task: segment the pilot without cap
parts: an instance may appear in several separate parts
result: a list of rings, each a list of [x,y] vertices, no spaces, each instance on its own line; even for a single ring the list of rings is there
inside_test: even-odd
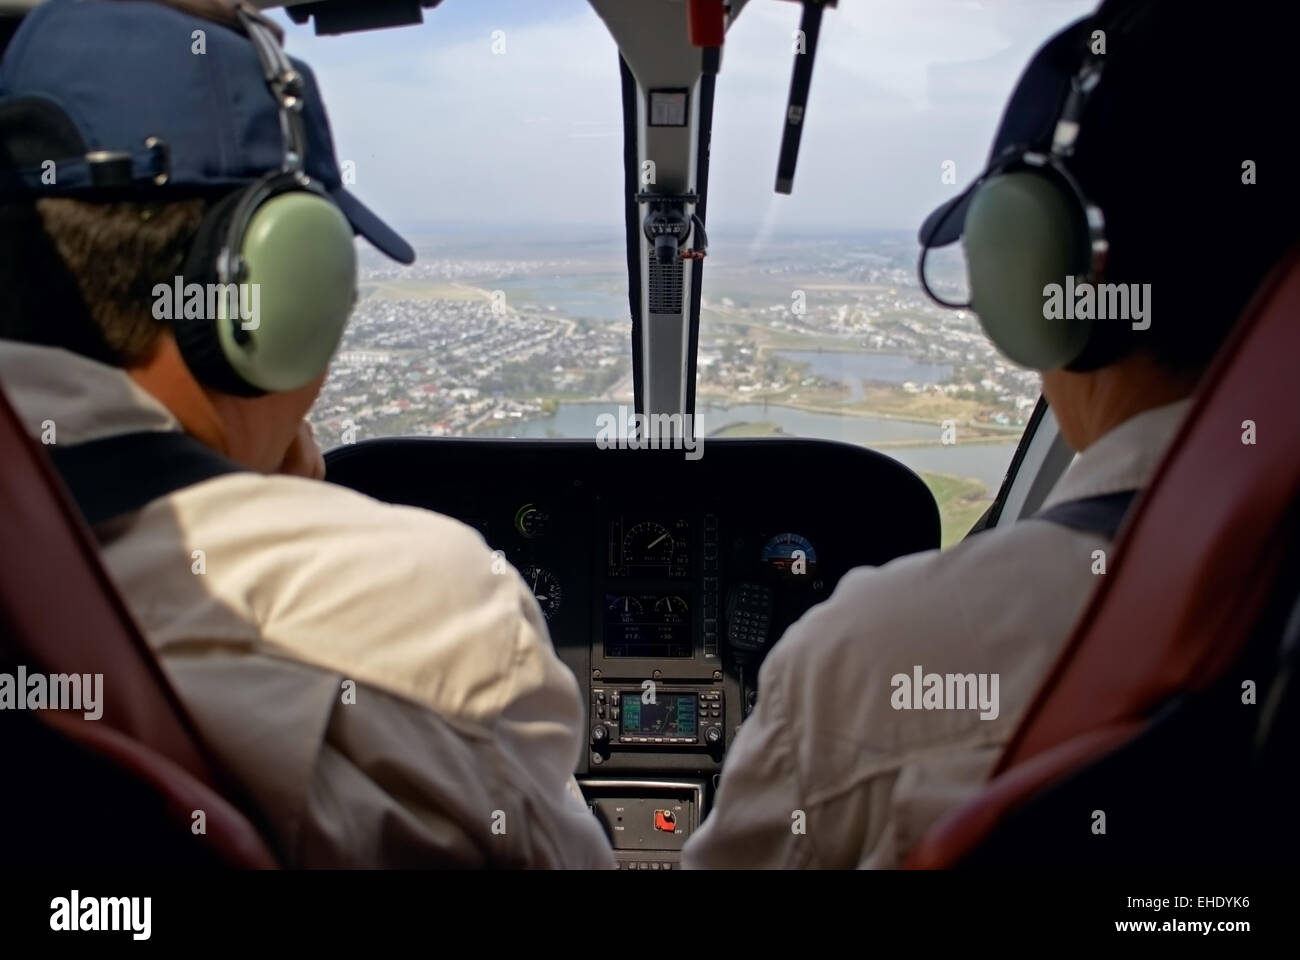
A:
[[[996,345],[1014,360],[1042,370],[1043,391],[1076,458],[1034,518],[973,536],[948,551],[923,553],[847,574],[827,601],[809,611],[775,644],[759,673],[758,702],[727,755],[714,808],[683,850],[685,867],[891,867],[899,864],[939,817],[977,794],[1104,572],[1105,556],[1131,494],[1148,483],[1191,402],[1188,398],[1253,291],[1296,238],[1297,200],[1289,123],[1272,105],[1291,84],[1282,18],[1294,19],[1290,4],[1237,3],[1228,12],[1173,2],[1111,4],[1055,36],[1036,54],[1011,97],[993,148],[994,176],[934,213],[921,232],[923,248],[964,240],[973,310]],[[1095,318],[1090,328],[1061,323],[1050,297],[1090,274],[1091,234],[1065,177],[1047,177],[1041,157],[1055,151],[1086,202],[1104,213],[1105,282],[1143,297],[1142,316]],[[1060,124],[1072,78],[1105,63],[1074,127]],[[1105,32],[1105,57],[1090,63],[1087,54],[1099,29]],[[1060,258],[1058,274],[1034,275],[1073,243],[1076,256]]]
[[[434,512],[386,505],[322,481],[324,464],[303,418],[317,396],[355,295],[354,232],[400,263],[415,259],[411,247],[343,188],[323,107],[310,69],[283,56],[275,27],[250,10],[214,1],[51,0],[27,15],[0,63],[0,378],[31,434],[42,438],[100,541],[106,565],[210,749],[244,786],[284,863],[301,866],[454,866],[613,867],[612,850],[573,782],[583,715],[575,677],[557,658],[535,600],[513,568],[495,559],[476,531]],[[203,56],[192,52],[197,30],[206,37]]]

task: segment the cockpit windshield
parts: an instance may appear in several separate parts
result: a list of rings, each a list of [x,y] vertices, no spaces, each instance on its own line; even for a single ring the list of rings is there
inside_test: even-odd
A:
[[[806,436],[879,448],[921,474],[940,502],[946,544],[963,536],[993,498],[1040,392],[1039,377],[1000,358],[969,311],[945,311],[926,298],[916,280],[917,227],[931,209],[963,188],[981,171],[1007,93],[1030,54],[1049,34],[1090,10],[1085,0],[975,5],[934,0],[842,4],[824,32],[794,192],[783,197],[772,190],[799,6],[755,3],[729,32],[717,84],[709,173],[709,255],[704,264],[695,384],[696,432],[704,436]],[[328,101],[344,173],[413,240],[420,260],[407,268],[363,250],[360,301],[313,417],[324,447],[380,436],[595,437],[601,415],[633,407],[633,367],[622,188],[624,129],[618,93],[618,49],[587,0],[495,0],[438,7],[419,28],[319,38],[282,15],[290,50],[312,63]],[[929,275],[956,288],[965,282],[959,252],[949,247],[932,255]]]

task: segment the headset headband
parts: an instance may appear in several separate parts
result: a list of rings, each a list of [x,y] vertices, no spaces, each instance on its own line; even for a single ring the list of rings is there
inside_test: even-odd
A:
[[[244,236],[253,216],[267,198],[289,189],[307,189],[325,197],[324,190],[303,172],[306,147],[302,90],[303,78],[284,52],[273,31],[273,24],[262,14],[241,2],[235,10],[241,27],[249,39],[261,65],[265,82],[277,104],[283,141],[283,158],[279,170],[269,172],[244,191],[231,216],[225,242],[218,256],[216,267],[219,282],[227,284],[244,280],[245,266],[240,252],[240,240]]]
[[[277,104],[284,146],[284,156],[281,172],[300,172],[303,168],[306,146],[305,129],[302,116],[303,102],[303,78],[284,52],[273,31],[273,25],[263,14],[240,3],[236,10],[236,14],[245,33],[250,40],[261,65],[265,81]]]

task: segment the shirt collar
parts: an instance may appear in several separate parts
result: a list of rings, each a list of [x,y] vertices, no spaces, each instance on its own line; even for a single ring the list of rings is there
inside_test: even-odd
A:
[[[1131,417],[1109,431],[1076,457],[1044,502],[1043,510],[1059,503],[1129,490],[1141,489],[1148,484],[1191,406],[1191,398],[1149,409]]]
[[[0,339],[0,383],[28,433],[46,443],[52,425],[54,443],[73,445],[118,434],[154,430],[180,430],[180,424],[168,409],[121,370],[63,349]]]

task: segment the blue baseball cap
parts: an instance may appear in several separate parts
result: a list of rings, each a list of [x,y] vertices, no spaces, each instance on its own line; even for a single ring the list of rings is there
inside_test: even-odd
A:
[[[105,158],[112,158],[115,187],[126,183],[145,192],[198,192],[237,189],[281,168],[286,153],[280,110],[251,39],[241,31],[147,0],[48,0],[26,16],[0,61],[0,187],[38,196],[91,196],[106,189]],[[321,185],[360,235],[393,260],[411,264],[416,257],[410,245],[344,187],[327,118],[313,72],[304,62],[288,58],[302,78],[303,172]]]

